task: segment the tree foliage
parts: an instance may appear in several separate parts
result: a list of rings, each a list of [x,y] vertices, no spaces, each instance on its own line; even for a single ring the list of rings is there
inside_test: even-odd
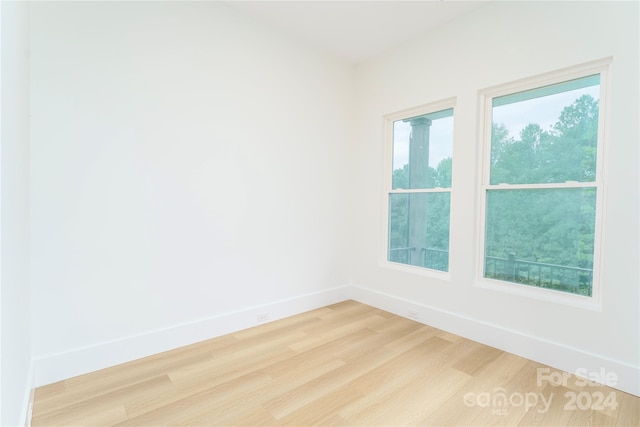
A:
[[[514,189],[492,190],[487,193],[486,230],[486,257],[506,259],[510,257],[532,263],[572,267],[577,270],[547,268],[547,278],[541,280],[539,271],[535,277],[542,287],[546,282],[549,286],[572,292],[591,294],[591,275],[578,269],[592,270],[593,266],[593,255],[596,193],[594,188],[555,188],[551,189]],[[598,115],[598,101],[585,94],[563,110],[557,122],[548,130],[543,130],[538,124],[530,123],[521,131],[518,139],[511,138],[503,124],[494,124],[492,129],[491,174],[491,184],[535,184],[564,183],[569,181],[588,182],[595,180]],[[531,269],[539,266],[523,263],[527,270],[527,277],[531,277]],[[553,274],[565,276],[554,280]]]

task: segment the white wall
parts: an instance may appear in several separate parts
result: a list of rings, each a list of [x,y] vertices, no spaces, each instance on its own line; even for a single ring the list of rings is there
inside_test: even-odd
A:
[[[28,31],[28,8],[26,3],[14,2],[2,2],[0,6],[1,22],[1,50],[0,89],[1,95],[0,140],[0,295],[0,426],[15,426],[23,424],[31,385],[30,293],[29,284],[29,170],[28,166],[29,152],[29,102]]]
[[[45,2],[31,4],[32,106],[31,185],[32,263],[35,358],[53,370],[40,383],[61,379],[74,372],[65,356],[111,343],[185,324],[192,324],[242,309],[316,293],[347,283],[348,229],[344,207],[349,161],[345,156],[351,124],[353,68],[246,18],[217,2]],[[148,346],[135,354],[158,351],[158,347]],[[117,354],[104,364],[117,362]]]
[[[356,150],[360,159],[355,177],[360,198],[353,205],[357,218],[354,246],[353,282],[371,292],[422,306],[431,322],[551,364],[566,366],[583,363],[587,360],[605,361],[634,377],[624,379],[638,393],[638,363],[640,359],[639,283],[638,134],[639,55],[638,4],[630,2],[496,2],[450,23],[431,33],[359,66],[356,72],[358,125]],[[602,268],[603,302],[601,311],[592,311],[474,287],[477,251],[478,198],[476,180],[479,149],[477,134],[478,90],[487,87],[613,55],[611,133],[606,159],[606,205],[604,253]],[[456,95],[458,101],[455,122],[451,232],[451,281],[447,282],[394,270],[382,265],[381,234],[385,228],[382,223],[383,115]],[[560,352],[544,355],[549,347],[584,356],[581,360],[563,361]],[[472,330],[480,323],[495,335],[479,337]],[[513,333],[528,339],[517,345],[510,343]]]

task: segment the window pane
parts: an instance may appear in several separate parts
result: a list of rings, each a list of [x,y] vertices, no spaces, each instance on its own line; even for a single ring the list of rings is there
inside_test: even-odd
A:
[[[567,181],[590,182],[595,181],[596,151],[598,128],[599,98],[599,74],[580,79],[523,92],[493,98],[491,148],[491,171],[490,184],[521,184],[562,183]]]
[[[388,261],[396,262],[444,271],[448,271],[450,196],[449,192],[430,193],[390,194],[389,207],[389,244]]]
[[[393,129],[393,166],[392,189],[402,189],[451,188],[452,153],[453,143],[453,108],[441,111],[394,122]]]
[[[527,190],[491,190],[487,192],[485,256],[484,277],[590,296],[592,285],[595,221],[596,190],[592,188],[565,188],[561,189]]]

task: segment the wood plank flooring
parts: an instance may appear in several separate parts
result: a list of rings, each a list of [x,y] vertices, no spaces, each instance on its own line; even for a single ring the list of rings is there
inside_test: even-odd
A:
[[[572,375],[560,384],[540,379],[538,371],[543,365],[353,301],[340,303],[189,346],[41,387],[36,390],[32,426],[412,426],[640,426],[640,398],[600,385],[584,385]],[[546,374],[562,373],[552,368]]]

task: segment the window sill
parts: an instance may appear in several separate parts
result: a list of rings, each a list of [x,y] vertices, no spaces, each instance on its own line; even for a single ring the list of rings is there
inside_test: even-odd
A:
[[[493,279],[481,278],[473,286],[481,288],[539,300],[559,304],[595,311],[602,311],[602,306],[600,301],[595,295],[591,297],[573,294],[551,289],[534,287],[536,286],[522,285]]]
[[[384,268],[390,269],[406,273],[423,276],[447,282],[451,282],[451,276],[450,272],[445,272],[443,271],[414,266],[400,263],[392,262],[385,260],[380,265]]]

